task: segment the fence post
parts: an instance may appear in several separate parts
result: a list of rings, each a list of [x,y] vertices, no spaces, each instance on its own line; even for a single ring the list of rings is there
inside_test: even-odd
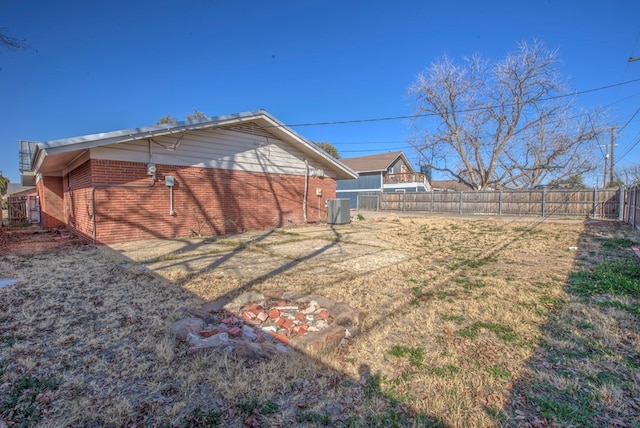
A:
[[[502,215],[502,198],[503,194],[501,189],[499,192],[498,216]]]
[[[544,188],[542,191],[542,197],[541,212],[543,219],[545,216],[545,201],[546,191]]]
[[[633,189],[633,227],[637,229],[638,228],[636,220],[638,219],[636,214],[638,211],[638,189],[640,189],[640,185],[636,185]],[[628,208],[631,209],[631,207]]]
[[[434,191],[432,187],[431,193],[430,208],[430,212],[433,213],[434,201]]]
[[[594,218],[597,218],[597,188],[594,187],[593,200],[593,213],[592,217]]]
[[[463,193],[464,192],[460,191],[459,204],[459,214],[462,214],[463,212]]]
[[[624,217],[624,198],[625,188],[620,186],[619,191],[619,197],[618,195],[619,201],[619,209],[618,220],[622,221]]]

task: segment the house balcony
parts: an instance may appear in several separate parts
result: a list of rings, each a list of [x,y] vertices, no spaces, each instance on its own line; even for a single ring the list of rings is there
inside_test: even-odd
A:
[[[383,179],[383,190],[391,191],[396,190],[417,191],[429,191],[431,187],[424,173],[399,173],[397,174],[386,174]]]

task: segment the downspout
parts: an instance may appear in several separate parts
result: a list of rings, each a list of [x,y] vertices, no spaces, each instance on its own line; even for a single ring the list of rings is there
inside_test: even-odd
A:
[[[303,207],[303,218],[305,225],[307,222],[307,201],[308,189],[309,171],[309,167],[308,162],[305,158],[305,179],[304,186]]]

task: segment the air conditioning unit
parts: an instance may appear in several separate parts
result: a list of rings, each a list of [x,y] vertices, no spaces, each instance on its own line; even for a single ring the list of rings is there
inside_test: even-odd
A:
[[[346,224],[350,223],[350,199],[328,199],[327,202],[327,224]]]

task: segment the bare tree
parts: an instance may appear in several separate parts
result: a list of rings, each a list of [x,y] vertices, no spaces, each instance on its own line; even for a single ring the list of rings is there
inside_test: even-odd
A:
[[[421,130],[414,144],[428,166],[434,170],[443,172],[477,190],[494,188],[498,185],[515,188],[534,186],[546,179],[555,179],[583,174],[594,169],[594,144],[600,130],[589,113],[580,114],[574,108],[556,69],[557,51],[550,50],[538,41],[520,43],[515,51],[502,60],[491,63],[476,55],[466,58],[463,66],[459,66],[446,56],[438,60],[417,76],[409,91],[416,99],[417,108],[414,123]]]
[[[618,168],[616,174],[616,181],[628,187],[634,186],[640,184],[640,164],[634,164],[622,168]]]

